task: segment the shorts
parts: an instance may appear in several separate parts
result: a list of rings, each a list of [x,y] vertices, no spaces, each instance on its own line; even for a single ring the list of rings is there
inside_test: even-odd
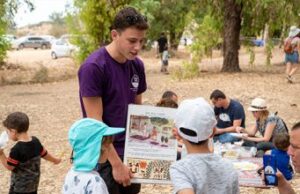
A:
[[[289,62],[293,64],[298,64],[299,62],[299,55],[297,51],[292,52],[294,53],[289,54],[285,54],[285,63],[288,63]]]
[[[111,164],[107,161],[107,162],[99,164],[98,165],[98,171],[100,175],[105,182],[108,189],[108,192],[111,194],[137,194],[139,193],[141,188],[141,184],[132,183],[130,186],[124,187],[120,184],[117,183],[114,179],[112,173],[112,168]]]
[[[168,66],[168,60],[164,60],[162,61],[164,66]]]
[[[13,192],[9,192],[9,194],[37,194],[37,191],[34,192],[26,193]]]

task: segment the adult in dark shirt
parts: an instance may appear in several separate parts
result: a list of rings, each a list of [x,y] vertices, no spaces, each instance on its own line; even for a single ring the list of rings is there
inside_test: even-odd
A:
[[[214,138],[215,141],[220,141],[221,143],[225,143],[229,142],[232,143],[241,139],[237,138],[231,134],[229,133],[236,132],[236,127],[244,127],[245,125],[245,114],[243,106],[237,101],[232,99],[227,98],[223,92],[217,89],[212,92],[210,96],[210,99],[215,107],[214,108],[215,114],[217,119],[216,134]]]
[[[158,44],[158,51],[161,56],[162,54],[162,53],[167,47],[168,41],[166,37],[164,32],[162,32],[159,39],[157,40]]]

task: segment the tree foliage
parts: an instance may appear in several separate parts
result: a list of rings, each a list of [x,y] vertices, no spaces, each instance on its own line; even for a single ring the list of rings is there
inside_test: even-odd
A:
[[[80,46],[81,50],[79,59],[82,61],[94,50],[110,40],[110,32],[109,28],[116,12],[120,9],[127,5],[136,7],[142,14],[146,15],[151,26],[148,32],[148,37],[150,42],[156,40],[162,31],[167,32],[172,47],[176,48],[183,33],[187,26],[191,26],[195,29],[192,30],[195,44],[192,47],[193,55],[199,59],[203,54],[210,55],[213,48],[218,45],[222,45],[224,58],[222,71],[240,71],[239,61],[238,57],[240,45],[240,36],[260,36],[267,28],[269,37],[273,37],[274,35],[283,37],[291,24],[296,24],[299,20],[298,10],[300,10],[300,5],[297,0],[197,0],[199,1],[191,0],[146,0],[142,1],[136,0],[74,0],[75,10],[69,17],[69,23],[72,28],[76,38],[75,42]],[[267,53],[269,60],[271,56],[272,44],[267,41]]]
[[[216,0],[200,0],[196,2],[197,7],[201,7],[210,8],[213,17],[220,21],[222,20],[220,33],[222,33],[221,37],[223,38],[223,54],[224,58],[222,71],[240,71],[238,56],[238,51],[240,47],[240,35],[249,36],[259,36],[264,30],[266,25],[269,25],[268,33],[271,38],[276,30],[283,31],[284,34],[290,25],[299,20],[299,15],[298,15],[300,7],[298,0],[226,0],[222,1]],[[272,48],[272,44],[267,41],[268,49]],[[267,54],[270,59],[271,55],[267,49]],[[197,12],[197,8],[192,10]]]
[[[148,34],[148,38],[152,41],[157,40],[159,36],[162,31],[166,32],[169,36],[172,48],[177,49],[178,44],[181,37],[185,28],[188,23],[187,17],[193,4],[193,1],[177,0],[171,0],[165,1],[167,0],[148,0],[146,5],[151,5],[150,9],[145,9],[147,10],[146,14],[152,15],[150,22],[150,28]],[[142,4],[143,1],[140,1],[140,4]],[[136,6],[141,7],[143,6]]]
[[[74,7],[75,11],[69,14],[67,19],[69,27],[71,32],[74,36],[72,42],[80,47],[80,51],[77,57],[78,57],[79,62],[82,62],[89,54],[102,45],[106,43],[110,40],[110,27],[114,16],[117,11],[121,8],[130,3],[130,0],[87,0],[74,0]]]
[[[7,49],[8,49],[8,44],[4,36],[6,32],[7,25],[6,18],[7,20],[6,16],[5,11],[6,13],[6,5],[4,0],[0,0],[0,68],[3,64],[3,62],[5,58]]]
[[[61,25],[65,24],[65,22],[64,17],[62,12],[54,12],[50,14],[49,17],[49,18],[53,23]]]
[[[34,7],[31,1],[29,0],[0,0],[0,67],[4,64],[4,60],[6,56],[7,50],[9,49],[9,45],[4,35],[5,35],[8,29],[8,25],[9,26],[13,24],[13,19],[14,15],[17,11],[18,7],[23,4],[29,5],[28,6],[31,12],[34,8]]]
[[[151,27],[148,32],[149,42],[155,41],[163,30],[169,34],[171,44],[175,49],[177,47],[181,36],[187,23],[186,17],[192,3],[192,1],[176,0],[165,1],[163,0],[146,0],[142,1],[136,0],[110,0],[112,1],[102,0],[99,1],[93,0],[86,1],[82,0],[75,0],[74,3],[75,11],[69,14],[68,19],[68,24],[71,30],[71,33],[75,35],[73,42],[81,48],[80,52],[78,56],[79,62],[83,61],[90,53],[110,40],[110,27],[114,16],[117,11],[127,5],[135,7],[143,14],[147,16],[149,23]]]
[[[52,26],[50,30],[50,34],[51,34],[56,37],[60,37],[62,35],[67,33],[67,28],[66,21],[65,17],[64,17],[62,12],[53,12],[49,17],[49,18],[52,22],[53,25]]]

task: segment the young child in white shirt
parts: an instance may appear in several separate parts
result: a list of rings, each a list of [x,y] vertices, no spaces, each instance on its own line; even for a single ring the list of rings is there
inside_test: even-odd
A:
[[[112,141],[112,135],[122,132],[126,129],[122,128],[115,128],[109,127],[104,123],[94,119],[89,118],[85,118],[75,122],[71,127],[69,131],[69,141],[71,145],[73,150],[71,159],[73,164],[73,166],[69,171],[66,176],[62,191],[63,194],[95,194],[99,193],[104,194],[108,194],[107,186],[97,171],[97,165],[100,158],[100,163],[104,163],[107,159],[107,150],[109,146]]]

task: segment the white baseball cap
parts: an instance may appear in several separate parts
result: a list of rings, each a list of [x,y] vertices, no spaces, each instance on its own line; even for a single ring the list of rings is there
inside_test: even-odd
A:
[[[175,122],[179,134],[182,138],[195,143],[208,139],[213,133],[213,129],[217,123],[214,111],[210,104],[203,98],[190,99],[182,101],[178,108],[176,115]],[[191,136],[184,133],[180,130],[182,128],[188,129],[193,131],[198,135],[194,136]]]

